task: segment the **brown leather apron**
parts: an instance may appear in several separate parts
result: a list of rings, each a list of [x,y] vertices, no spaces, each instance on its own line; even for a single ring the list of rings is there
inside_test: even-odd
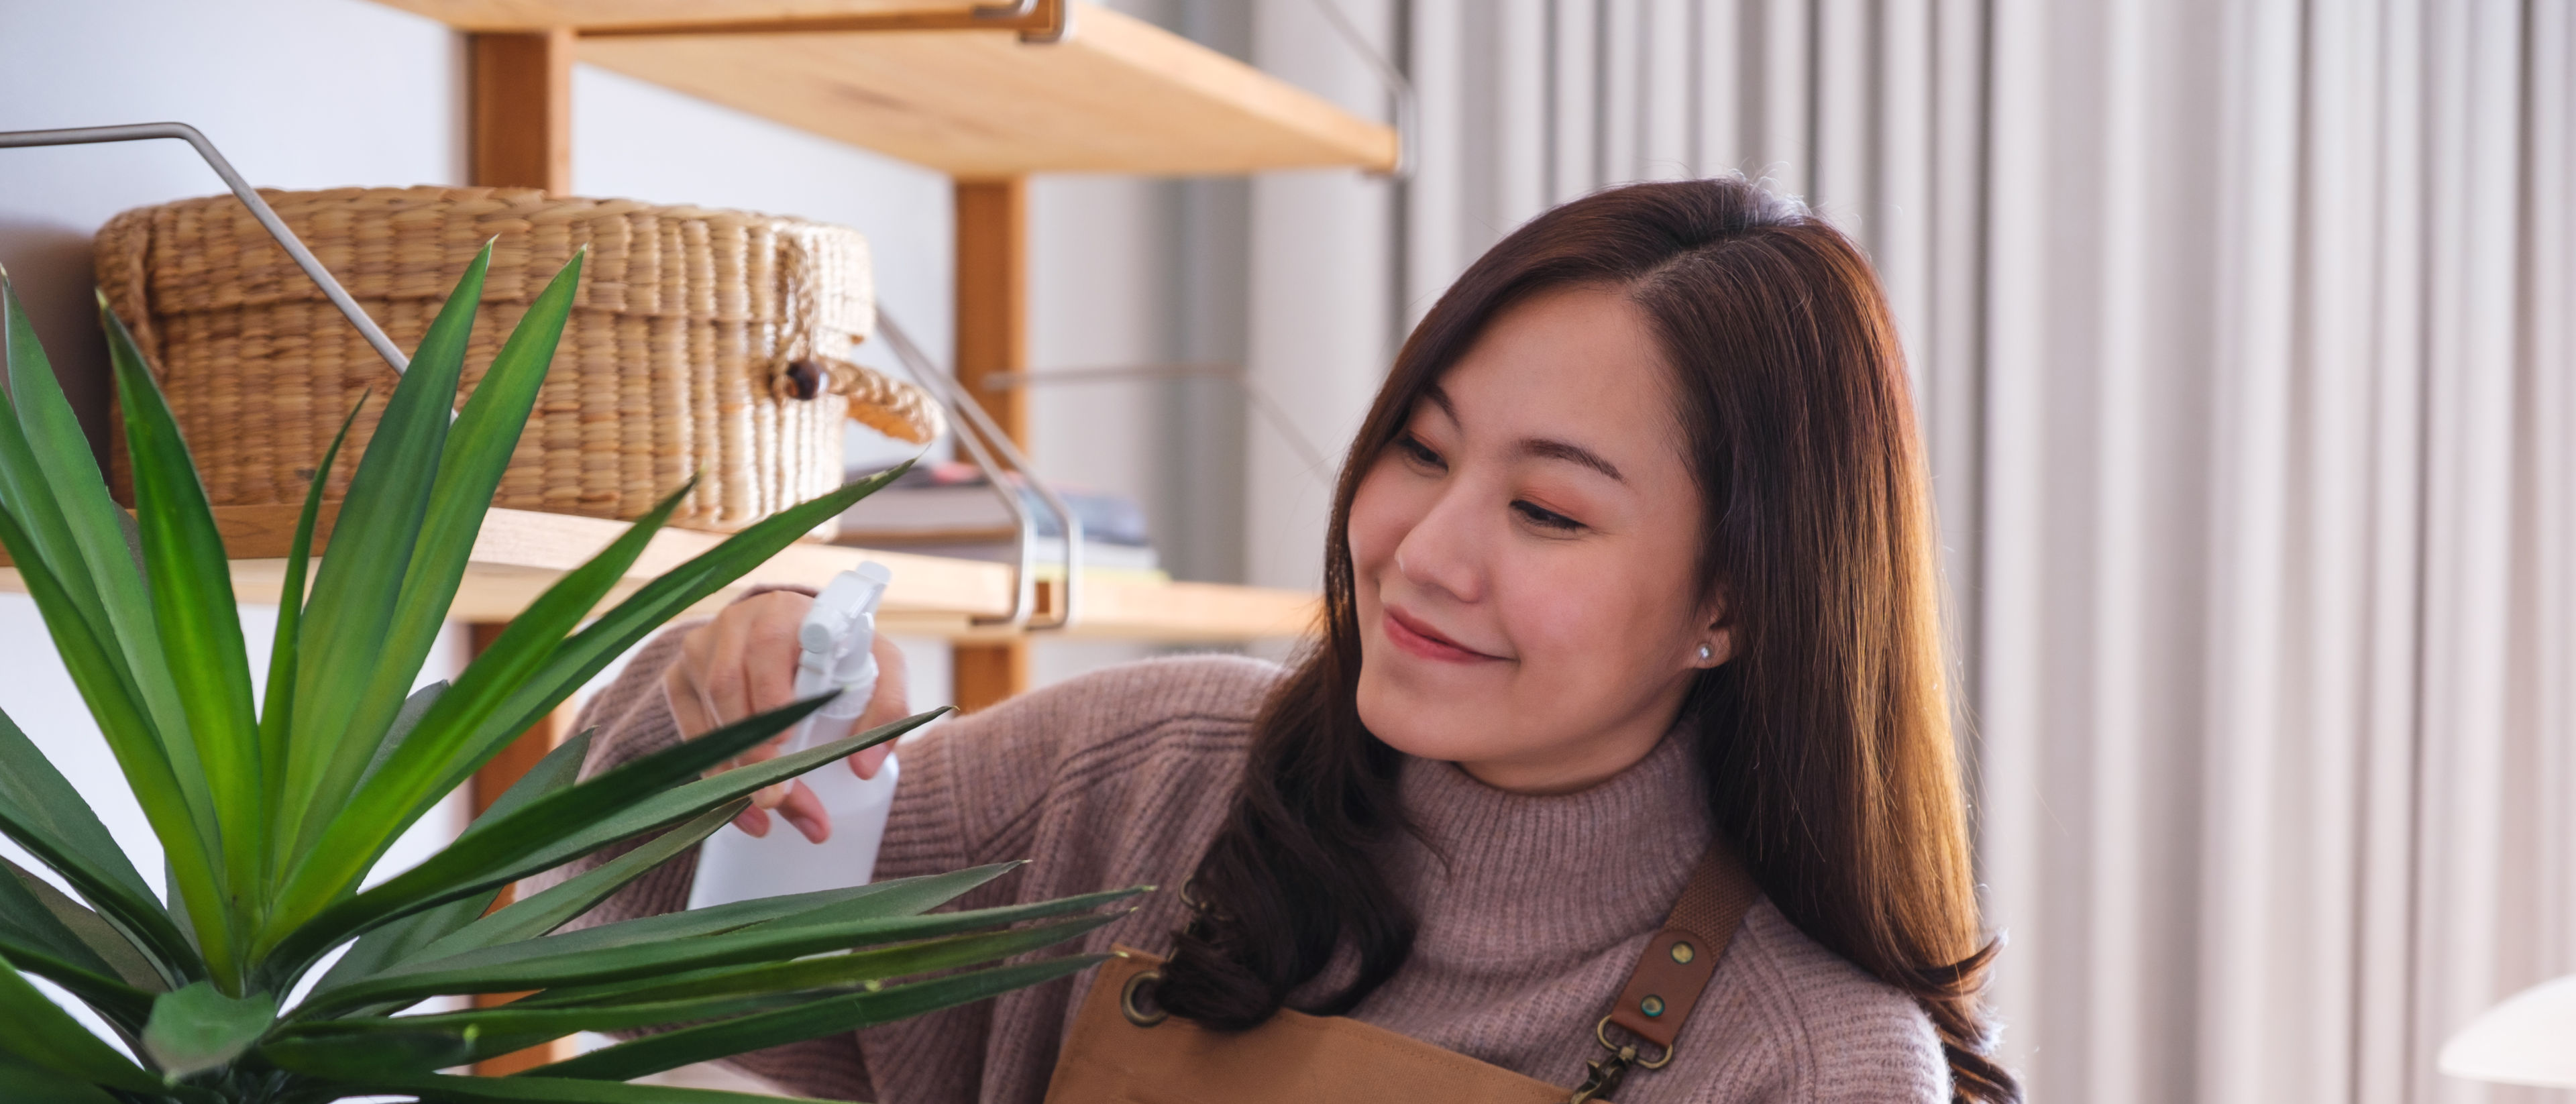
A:
[[[1400,1100],[1415,1104],[1548,1104],[1604,1101],[1631,1069],[1656,1070],[1671,1061],[1673,1044],[1758,892],[1729,849],[1714,845],[1703,857],[1665,926],[1650,940],[1616,1003],[1596,1026],[1596,1040],[1609,1056],[1589,1062],[1590,1075],[1580,1087],[1569,1090],[1357,1020],[1281,1011],[1260,1026],[1241,1032],[1216,1032],[1150,1008],[1150,992],[1162,960],[1125,948],[1103,966],[1082,1004],[1048,1088],[1046,1104],[1306,1104],[1327,1100]],[[1569,1052],[1595,1041],[1568,1039]],[[1615,1027],[1635,1041],[1613,1042]]]

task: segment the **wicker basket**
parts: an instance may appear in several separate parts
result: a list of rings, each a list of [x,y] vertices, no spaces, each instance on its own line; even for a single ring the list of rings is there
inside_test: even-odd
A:
[[[463,378],[468,395],[504,339],[559,266],[584,244],[592,251],[558,353],[496,497],[495,505],[618,518],[637,517],[694,473],[704,476],[673,522],[698,529],[734,530],[841,483],[845,416],[907,441],[926,442],[942,429],[936,408],[922,392],[843,359],[874,324],[867,246],[856,231],[743,212],[549,196],[537,190],[421,187],[262,193],[400,348],[415,346],[458,277],[487,239],[497,239]],[[351,406],[373,389],[328,492],[342,494],[396,376],[231,195],[127,211],[106,224],[96,239],[98,277],[111,306],[131,325],[184,431],[215,505],[298,504],[321,454]],[[114,449],[112,478],[119,495],[131,494],[123,448]]]

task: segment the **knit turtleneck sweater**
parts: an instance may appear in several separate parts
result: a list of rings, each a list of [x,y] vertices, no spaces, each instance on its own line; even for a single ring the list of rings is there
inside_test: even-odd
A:
[[[1604,783],[1572,795],[1526,796],[1489,788],[1448,762],[1405,762],[1398,789],[1413,829],[1393,843],[1388,871],[1418,925],[1406,964],[1352,1013],[1357,1018],[1554,1084],[1575,1085],[1598,1048],[1592,1034],[1712,836],[1708,810],[1686,741],[1668,738],[1645,759]],[[940,724],[902,745],[903,774],[874,876],[891,879],[1025,857],[1029,866],[960,900],[958,908],[990,907],[1139,884],[1161,885],[1134,914],[1085,936],[1080,950],[1104,951],[1114,942],[1166,954],[1184,914],[1177,893],[1217,830],[1244,769],[1252,719],[1280,674],[1275,666],[1237,658],[1195,656],[1114,667]],[[1622,1104],[1758,1101],[1947,1101],[1948,1073],[1929,1018],[1907,997],[1818,945],[1764,900],[1749,912],[1663,1070],[1633,1072],[1617,1095]],[[1038,1104],[1090,977],[1088,973],[931,1016],[749,1055],[735,1063],[797,1095],[906,1104]],[[616,683],[587,705],[580,725],[600,727],[587,769],[596,772],[678,739],[658,678],[677,653],[675,631],[646,646]],[[639,880],[580,922],[587,925],[683,908],[696,861],[693,850]],[[550,883],[606,856],[551,874]]]

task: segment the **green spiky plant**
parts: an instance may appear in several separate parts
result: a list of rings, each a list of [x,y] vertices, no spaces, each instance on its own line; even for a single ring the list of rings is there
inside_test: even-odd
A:
[[[412,692],[564,326],[582,260],[577,255],[535,301],[450,425],[490,248],[466,270],[383,409],[316,568],[308,558],[337,440],[313,477],[292,543],[264,695],[256,704],[225,553],[186,443],[130,337],[111,315],[105,321],[134,479],[135,513],[115,506],[5,274],[1,273],[0,545],[4,545],[166,854],[165,906],[64,777],[0,715],[0,830],[76,890],[78,900],[12,863],[0,886],[0,1098],[17,1104],[302,1104],[377,1093],[453,1102],[542,1101],[688,1104],[768,1099],[623,1082],[677,1066],[904,1018],[1066,975],[1096,960],[1085,955],[993,966],[1106,923],[1116,892],[1010,908],[930,913],[1007,870],[1002,866],[710,908],[559,933],[556,929],[733,818],[754,792],[898,735],[936,716],[930,712],[805,752],[702,778],[821,705],[810,699],[580,780],[587,732],[545,758],[441,853],[368,889],[361,882],[397,837],[526,728],[647,634],[892,478],[891,471],[773,515],[590,618],[686,492],[675,493],[599,554],[555,583],[455,680]],[[502,1079],[439,1072],[573,1033],[673,1029]],[[619,843],[638,847],[545,891],[492,911],[502,886]],[[500,1008],[399,1016],[431,996],[525,991],[535,994]],[[123,1051],[52,1002],[26,975],[47,979],[96,1012]],[[333,949],[349,948],[300,1001],[287,1001]]]

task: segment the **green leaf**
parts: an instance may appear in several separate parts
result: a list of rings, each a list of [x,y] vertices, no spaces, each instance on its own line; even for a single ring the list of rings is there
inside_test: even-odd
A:
[[[84,1080],[68,1077],[19,1056],[0,1044],[0,1083],[10,1087],[12,1104],[123,1104],[118,1098]]]
[[[150,1010],[152,993],[122,977],[68,921],[84,920],[98,935],[121,945],[123,939],[94,915],[35,876],[12,863],[0,877],[0,949],[26,971],[55,982],[126,1030],[139,1029]],[[155,983],[147,964],[128,944],[124,954]]]
[[[914,1017],[1064,977],[1103,961],[1109,955],[1078,955],[970,973],[820,1000],[790,1008],[685,1028],[601,1049],[529,1071],[522,1076],[578,1078],[620,1081],[682,1066]]]
[[[564,791],[548,795],[507,816],[477,822],[449,846],[413,868],[355,896],[337,901],[277,943],[273,956],[283,962],[305,962],[339,940],[395,918],[544,870],[631,836],[670,825],[751,792],[758,784],[716,788],[702,804],[668,803],[669,797],[692,787],[657,794],[785,730],[830,699],[820,696],[731,724],[632,761]],[[639,822],[628,807],[668,809],[667,815]],[[741,769],[693,784],[699,786],[752,773]]]
[[[161,991],[168,988],[148,958],[117,930],[91,910],[54,888],[49,882],[13,862],[0,860],[6,876],[0,876],[0,930],[14,929],[43,950],[142,990]]]
[[[264,794],[273,802],[284,800],[285,774],[299,664],[298,652],[311,548],[324,495],[337,456],[368,397],[368,391],[352,407],[316,467],[299,516],[290,549],[270,656],[270,665],[260,721]],[[277,871],[271,868],[264,890],[273,890]]]
[[[542,937],[585,913],[630,882],[694,846],[733,819],[751,803],[739,800],[716,808],[670,830],[627,853],[546,890],[494,912],[422,948],[412,960],[429,961],[480,948]]]
[[[406,698],[385,731],[375,755],[361,777],[361,785],[391,759],[395,751],[417,728],[430,709],[452,686],[447,680],[438,680],[421,687]]]
[[[574,938],[603,928],[488,948],[442,960],[400,968],[311,1001],[317,1016],[331,1009],[395,998],[458,993],[520,991],[566,985],[592,985],[715,967],[760,963],[863,946],[926,939],[1086,910],[1133,894],[1133,889],[989,909],[890,918],[869,916],[837,920],[791,918],[719,934],[663,942],[582,949]]]
[[[277,807],[276,866],[284,872],[317,843],[329,815],[343,806],[399,701],[384,703],[381,716],[362,716],[361,706],[378,670],[396,660],[384,650],[424,521],[447,438],[462,366],[492,249],[488,242],[459,280],[390,397],[349,485],[304,615],[296,684],[283,798]]]
[[[514,690],[503,707],[477,727],[456,764],[431,792],[443,793],[459,785],[487,758],[671,618],[713,594],[863,498],[892,482],[912,465],[908,462],[773,515],[648,583],[555,649],[540,670]]]
[[[106,647],[68,606],[68,597],[43,563],[19,555],[16,562],[22,582],[43,613],[56,649],[73,678],[181,882],[189,887],[194,900],[216,902],[212,861],[158,739]],[[90,899],[111,910],[111,918],[155,953],[167,973],[198,974],[206,969],[193,943],[167,918],[153,921],[160,908],[146,890],[142,901],[128,901],[120,874],[132,875],[130,863],[98,869],[87,862],[88,854],[67,854],[50,834],[37,830],[20,837],[20,808],[0,805],[0,820],[35,855],[71,879],[88,896],[94,886],[105,893]],[[5,716],[0,714],[0,745],[18,749],[42,768],[10,762],[12,769],[40,775],[38,789],[71,789]],[[25,534],[6,510],[0,510],[0,542],[17,554],[26,546]]]
[[[492,714],[562,638],[621,579],[688,490],[669,496],[597,555],[556,582],[509,624],[463,673],[453,693],[441,695],[407,737],[391,746],[380,767],[369,772],[349,803],[328,819],[331,846],[309,853],[289,877],[279,900],[277,931],[302,923],[356,884],[403,830],[464,778],[440,786],[456,760],[461,739]],[[475,767],[501,748],[495,744],[473,763]]]
[[[488,894],[473,895],[387,923],[366,934],[316,983],[315,991],[324,991],[415,957],[422,948],[465,927],[484,916],[498,889]],[[574,785],[594,735],[587,730],[558,745],[520,777],[475,820],[479,822],[509,815],[539,797]],[[271,984],[284,988],[287,978],[272,978]]]
[[[1130,909],[1005,930],[947,937],[893,946],[774,963],[696,971],[680,975],[604,985],[553,988],[508,1006],[529,1009],[587,1004],[618,1005],[699,999],[728,996],[841,989],[1012,957],[1069,939],[1133,914]]]
[[[775,1104],[808,1099],[675,1087],[603,1083],[597,1080],[565,1080],[531,1077],[485,1078],[437,1075],[350,1081],[353,1090],[377,1093],[405,1093],[415,1095],[425,1104]]]
[[[361,1050],[370,1035],[442,1031],[471,1048],[447,1065],[508,1053],[580,1031],[618,1032],[674,1023],[709,1020],[856,991],[877,991],[884,982],[965,966],[996,962],[1075,937],[1128,914],[1110,913],[1018,929],[930,940],[892,947],[733,970],[700,972],[691,980],[643,983],[632,997],[598,995],[610,987],[588,987],[582,1000],[560,990],[495,1008],[428,1016],[347,1018],[299,1024],[289,1030],[294,1037],[333,1040],[328,1046]]]
[[[357,731],[371,731],[408,692],[411,678],[437,637],[466,569],[473,545],[538,395],[570,310],[587,250],[577,251],[529,306],[450,427],[419,534],[383,646],[385,657],[363,697],[353,723]],[[569,625],[542,635],[549,646],[573,626]],[[667,506],[654,515],[654,528],[669,514]],[[337,824],[329,831],[336,836],[355,827]]]
[[[94,1035],[27,981],[6,956],[0,956],[0,1047],[6,1047],[30,1062],[65,1076],[116,1089],[151,1094],[166,1092],[162,1083]]]
[[[193,916],[212,968],[220,978],[236,972],[235,933],[249,926],[263,878],[261,836],[264,805],[259,739],[247,657],[226,553],[208,500],[181,431],[121,321],[110,312],[105,319],[117,394],[124,419],[155,625],[213,806],[221,843],[214,880],[225,895]]]
[[[213,839],[214,813],[186,731],[185,716],[160,652],[131,518],[111,500],[94,454],[4,274],[0,274],[0,300],[5,300],[4,359],[10,416],[0,418],[0,499],[24,532],[10,551],[18,560],[39,559],[61,590],[48,618],[75,617],[102,646],[107,668],[144,718],[157,755],[170,760],[172,780],[199,837]]]
[[[466,1065],[477,1060],[475,1041],[454,1032],[404,1029],[403,1022],[421,1017],[396,1017],[381,1021],[327,1021],[325,1026],[348,1022],[396,1025],[363,1033],[293,1033],[270,1037],[259,1044],[259,1057],[281,1069],[310,1076],[346,1081],[365,1081],[390,1075],[432,1071]]]
[[[4,713],[0,713],[0,830],[62,876],[136,946],[152,958],[155,970],[166,984],[181,984],[203,973],[194,951],[163,910],[160,902],[82,797]]]
[[[945,903],[1018,866],[1007,862],[940,875],[890,880],[856,887],[770,897],[623,921],[552,937],[546,945],[555,950],[593,949],[683,939],[693,936],[737,930],[778,918],[832,906],[863,908],[871,915],[913,915]],[[340,1000],[340,988],[378,978],[388,971],[393,958],[389,955],[372,968],[346,972],[336,967],[317,984],[305,1005],[294,1012],[299,1019],[368,1005],[366,998]],[[404,968],[416,968],[442,961],[409,954],[402,959]]]
[[[210,983],[201,981],[158,997],[141,1039],[145,1051],[168,1077],[176,1078],[224,1066],[248,1049],[275,1020],[277,1008],[274,996],[263,992],[239,999],[224,995]]]

